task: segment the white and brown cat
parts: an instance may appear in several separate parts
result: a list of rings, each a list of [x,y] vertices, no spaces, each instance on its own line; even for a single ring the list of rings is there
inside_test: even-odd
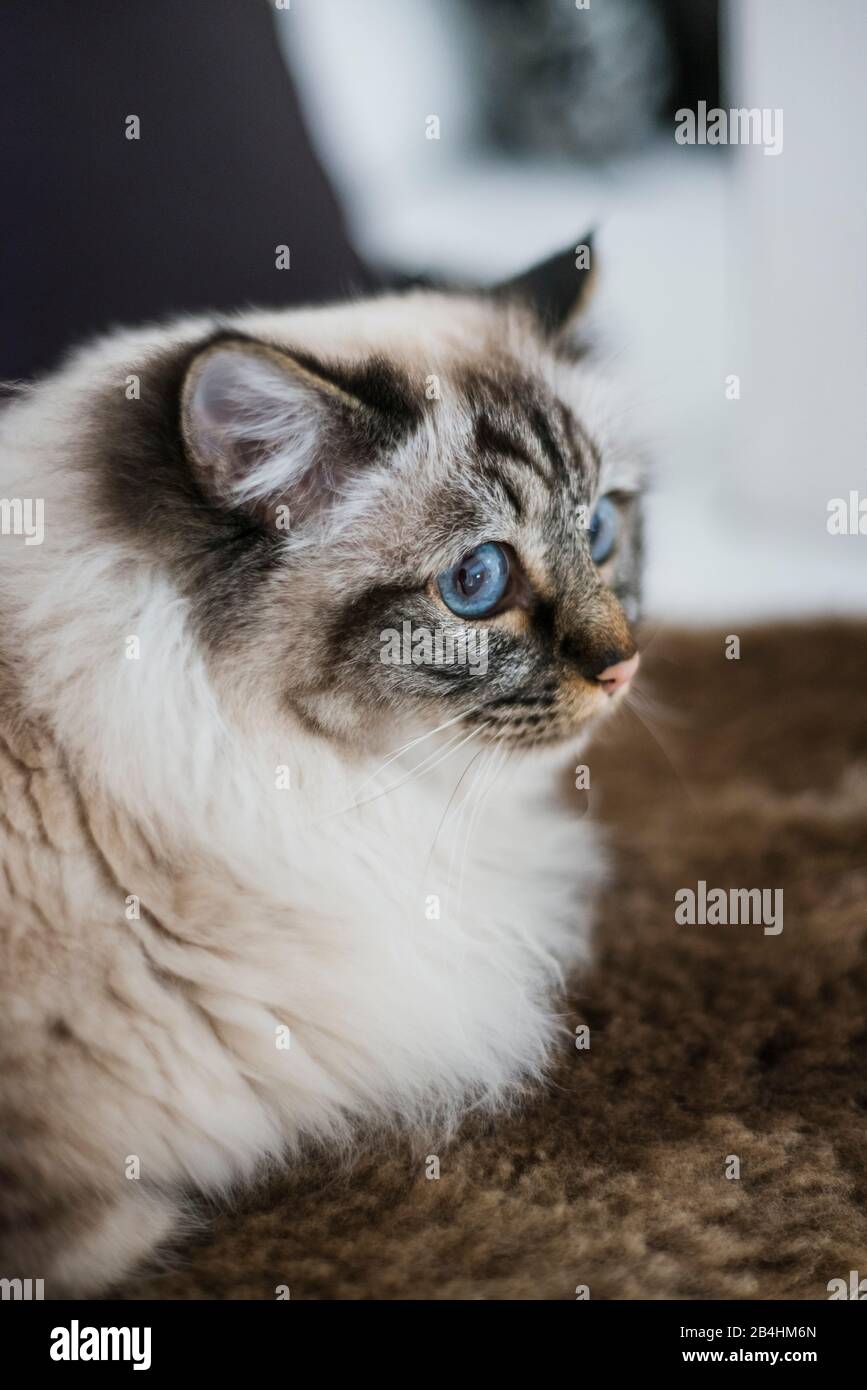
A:
[[[125,1274],[179,1229],[189,1188],[218,1192],[315,1141],[345,1143],[370,1123],[451,1128],[468,1104],[506,1104],[541,1074],[560,1029],[557,994],[565,971],[584,956],[602,861],[591,827],[562,809],[558,774],[597,718],[618,704],[638,661],[629,625],[638,609],[640,445],[619,432],[620,399],[577,332],[583,279],[570,252],[494,293],[413,292],[335,307],[181,322],[111,335],[77,352],[56,374],[17,392],[0,413],[0,494],[13,521],[27,499],[45,508],[41,545],[5,526],[0,539],[0,1276],[44,1278],[49,1296],[96,1292]],[[484,639],[486,661],[385,659],[385,634],[421,631]]]

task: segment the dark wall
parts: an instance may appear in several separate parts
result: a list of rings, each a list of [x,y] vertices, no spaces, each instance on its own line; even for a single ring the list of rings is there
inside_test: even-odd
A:
[[[52,364],[62,350],[88,333],[119,323],[135,323],[177,311],[235,307],[250,302],[277,305],[323,300],[365,283],[365,274],[348,242],[333,195],[310,147],[290,80],[283,65],[267,0],[54,0],[4,0],[1,19],[3,64],[0,85],[4,305],[0,346],[0,378],[24,377]],[[275,269],[275,245],[290,246],[291,270]],[[125,139],[125,117],[140,116],[141,140]]]

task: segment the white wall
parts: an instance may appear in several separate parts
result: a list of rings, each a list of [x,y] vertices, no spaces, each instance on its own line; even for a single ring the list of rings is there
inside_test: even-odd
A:
[[[829,536],[826,526],[828,500],[857,487],[867,497],[867,265],[867,6],[860,0],[761,0],[731,0],[728,12],[727,67],[730,105],[781,107],[784,113],[784,147],[780,157],[764,157],[752,149],[735,150],[735,175],[729,234],[729,288],[737,309],[729,354],[735,371],[743,363],[743,396],[734,418],[725,495],[728,516],[740,510],[751,550],[758,551],[770,536],[774,554],[767,581],[780,598],[804,606],[867,606],[867,536]]]

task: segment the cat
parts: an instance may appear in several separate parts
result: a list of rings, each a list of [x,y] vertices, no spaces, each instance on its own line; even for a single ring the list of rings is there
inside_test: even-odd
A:
[[[514,1105],[540,1077],[564,1029],[560,992],[566,972],[587,957],[593,901],[607,872],[594,827],[562,803],[561,778],[599,721],[621,703],[638,661],[633,629],[640,606],[642,443],[625,432],[621,396],[588,341],[587,274],[571,251],[490,292],[417,289],[314,310],[256,311],[112,333],[76,351],[54,374],[16,391],[0,413],[0,493],[13,520],[15,500],[43,503],[43,543],[9,531],[0,537],[0,1093],[1,1275],[43,1277],[48,1297],[96,1294],[125,1278],[184,1231],[191,1189],[219,1195],[316,1143],[344,1153],[357,1134],[386,1125],[449,1136],[467,1108]],[[453,637],[449,660],[413,656],[419,631]],[[485,662],[459,659],[467,636],[484,643]],[[408,626],[414,644],[396,651],[388,636]]]

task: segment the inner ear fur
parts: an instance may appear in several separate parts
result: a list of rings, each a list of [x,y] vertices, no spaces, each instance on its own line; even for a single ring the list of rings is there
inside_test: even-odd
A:
[[[359,363],[323,362],[309,355],[238,336],[224,336],[204,346],[192,359],[183,382],[180,407],[182,439],[203,491],[224,506],[238,506],[257,511],[282,501],[306,514],[338,490],[350,470],[391,444],[416,423],[421,404],[395,366],[373,356]]]

